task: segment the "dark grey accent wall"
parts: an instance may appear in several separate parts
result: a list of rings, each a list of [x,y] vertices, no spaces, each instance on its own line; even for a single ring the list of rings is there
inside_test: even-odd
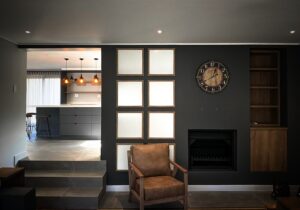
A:
[[[23,49],[18,49],[16,45],[0,38],[0,74],[1,74],[0,91],[1,96],[0,109],[0,167],[7,166],[13,166],[14,162],[14,155],[16,155],[25,152],[25,140],[26,136],[25,131],[26,88],[26,51]],[[14,94],[13,89],[14,84],[16,87],[16,91]]]
[[[246,173],[249,169],[249,107],[249,48],[241,46],[181,46],[176,48],[176,157],[177,161],[187,167],[188,165],[188,129],[237,129],[237,171],[225,172],[212,171],[194,172],[190,172],[190,184],[222,184],[229,183],[236,184],[244,182],[242,174]],[[204,92],[199,88],[195,80],[196,69],[204,62],[211,59],[216,60],[225,64],[229,70],[230,76],[229,84],[223,92],[212,95]]]
[[[288,179],[295,183],[300,184],[300,154],[299,156],[300,150],[300,86],[299,88],[300,82],[300,46],[295,47],[291,47],[287,48],[287,99],[288,97],[287,104],[287,110],[288,116],[287,114],[288,130],[288,168],[289,174]]]
[[[294,77],[292,71],[299,75],[300,66],[297,56],[299,57],[299,47],[292,48],[288,48],[287,57],[288,78],[289,82],[288,89],[288,115],[296,115],[288,119],[289,131],[289,174],[261,173],[250,173],[250,110],[249,106],[250,102],[249,75],[249,46],[158,46],[168,48],[173,47],[176,49],[175,55],[176,81],[176,141],[176,161],[186,167],[188,167],[188,129],[237,129],[237,171],[200,171],[190,172],[189,177],[190,184],[271,184],[276,177],[288,177],[291,183],[300,183],[299,178],[299,159],[296,154],[300,149],[297,137],[297,119],[299,119],[299,94],[293,89],[297,88],[297,79],[300,77]],[[116,50],[118,47],[122,48],[133,47],[141,47],[145,48],[145,75],[147,71],[148,62],[147,57],[147,47],[156,48],[157,46],[103,46],[102,51],[103,78],[102,101],[102,159],[107,160],[108,174],[108,184],[128,184],[127,172],[116,172],[116,82],[117,78],[116,73]],[[228,68],[231,76],[229,84],[223,92],[213,95],[205,93],[198,87],[195,78],[197,68],[204,62],[211,59],[224,63]],[[148,88],[145,87],[145,94]]]

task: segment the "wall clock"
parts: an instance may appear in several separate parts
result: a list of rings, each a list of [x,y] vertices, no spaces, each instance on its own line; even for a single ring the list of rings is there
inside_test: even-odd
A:
[[[197,71],[196,79],[198,84],[201,89],[208,93],[214,93],[221,92],[227,86],[229,79],[229,74],[228,70],[225,66],[225,65],[220,62],[214,61],[209,61],[204,63],[203,63]]]

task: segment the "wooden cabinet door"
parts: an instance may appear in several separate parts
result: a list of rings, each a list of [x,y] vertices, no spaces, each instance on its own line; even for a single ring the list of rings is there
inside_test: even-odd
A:
[[[250,140],[251,142],[250,147],[251,145],[251,171],[286,171],[287,167],[287,128],[251,128],[251,136]]]

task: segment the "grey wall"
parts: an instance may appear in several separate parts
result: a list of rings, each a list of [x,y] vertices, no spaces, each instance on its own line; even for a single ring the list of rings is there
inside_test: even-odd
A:
[[[283,51],[287,51],[288,60],[287,58],[288,77],[289,82],[288,89],[288,95],[285,91],[283,94],[287,96],[289,115],[295,115],[291,118],[288,118],[289,134],[289,173],[285,174],[263,173],[250,173],[250,113],[249,64],[249,46],[164,46],[168,48],[173,47],[176,49],[175,67],[176,65],[176,137],[176,161],[188,168],[188,129],[237,129],[237,171],[204,171],[190,172],[189,177],[190,184],[271,184],[277,176],[285,178],[288,177],[291,183],[300,183],[299,178],[299,156],[296,155],[300,148],[297,132],[299,115],[299,93],[292,89],[297,88],[297,79],[300,77],[295,77],[295,72],[299,76],[300,65],[297,59],[300,56],[299,51],[299,47],[292,48],[288,48],[283,47]],[[102,159],[108,160],[108,184],[128,184],[128,180],[126,172],[116,172],[116,107],[116,80],[118,79],[116,75],[116,48],[120,47],[133,47],[131,46],[106,46],[102,47],[103,71],[102,116]],[[196,69],[204,62],[211,59],[221,61],[228,67],[231,77],[228,87],[221,93],[213,95],[207,94],[200,90],[195,80]],[[146,51],[144,65],[146,74],[148,62]],[[154,46],[133,46],[136,47],[142,47],[146,49]],[[147,101],[147,95],[145,97]]]
[[[294,182],[300,183],[300,133],[299,135],[300,127],[300,77],[300,46],[296,47],[289,47],[287,50],[287,99],[288,97],[287,104],[287,110],[288,116],[287,114],[288,130],[288,164],[289,176],[289,180],[295,180]]]
[[[0,76],[1,74],[0,91],[1,98],[0,107],[0,167],[7,166],[13,166],[14,155],[21,153],[25,151],[25,140],[26,136],[25,129],[25,115],[26,93],[26,78],[25,74],[26,62],[26,50],[18,49],[17,46],[7,41],[0,38]],[[14,94],[13,87],[14,83],[18,89]]]

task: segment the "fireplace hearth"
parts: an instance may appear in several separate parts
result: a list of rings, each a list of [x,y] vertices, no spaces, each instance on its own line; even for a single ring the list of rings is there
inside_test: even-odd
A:
[[[236,130],[196,130],[192,129],[194,130],[189,130],[189,149],[188,153],[189,157],[189,170],[236,170]]]

